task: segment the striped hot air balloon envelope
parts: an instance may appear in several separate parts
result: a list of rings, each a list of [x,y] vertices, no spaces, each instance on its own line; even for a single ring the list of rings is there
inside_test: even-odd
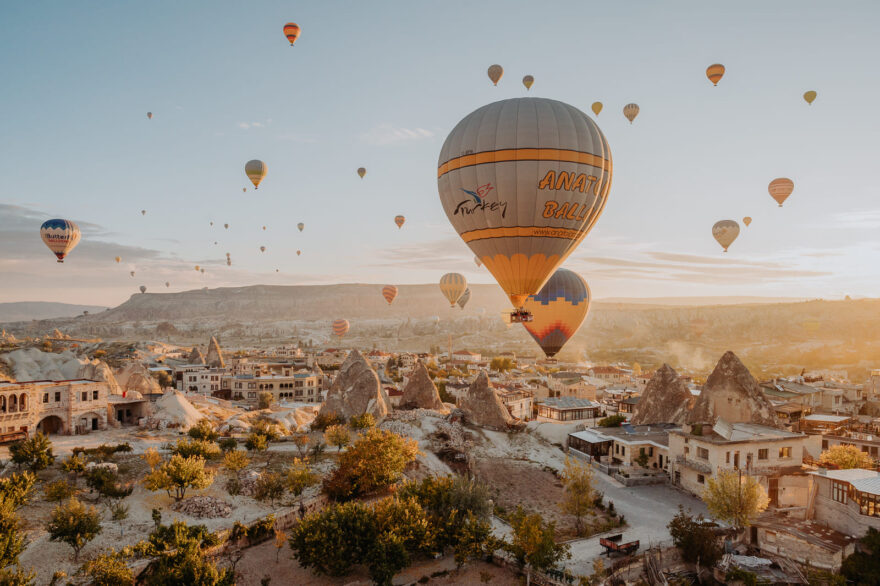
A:
[[[639,115],[640,109],[638,105],[634,103],[630,103],[623,107],[624,116],[629,120],[632,125],[634,119]]]
[[[55,254],[58,263],[63,263],[64,258],[76,247],[81,238],[81,232],[78,226],[74,222],[63,219],[49,219],[41,225],[40,232],[41,238],[48,248]]]
[[[405,222],[405,217],[402,215],[398,215],[394,218],[395,224],[399,227],[397,228],[402,228]]]
[[[332,330],[335,335],[341,338],[349,331],[350,327],[348,320],[342,319],[337,319],[332,322]]]
[[[258,188],[261,182],[267,173],[267,166],[263,161],[254,159],[247,162],[245,166],[245,170],[246,174],[253,184],[256,190]]]
[[[390,305],[394,300],[398,294],[398,287],[390,285],[385,285],[382,290],[382,294],[387,303]]]
[[[301,30],[299,26],[295,23],[290,22],[284,25],[283,30],[285,36],[289,42],[292,47],[300,34]]]
[[[778,204],[781,208],[784,202],[792,193],[794,188],[794,184],[792,180],[788,178],[777,178],[770,182],[768,186],[768,192]]]
[[[525,328],[541,348],[547,357],[553,357],[579,329],[588,313],[591,300],[589,287],[582,277],[571,270],[560,268],[550,278],[537,295],[529,296],[523,307],[533,315],[532,322],[523,323]]]
[[[725,67],[721,64],[713,64],[708,67],[706,71],[706,75],[708,79],[712,82],[715,87],[718,83],[722,78],[725,72]]]
[[[497,64],[493,64],[488,68],[487,72],[488,76],[496,87],[502,77],[504,72],[503,67]]]
[[[464,293],[467,288],[467,282],[465,277],[458,273],[447,273],[442,276],[439,283],[440,290],[449,302],[451,307],[454,308],[457,301]]]
[[[457,303],[462,310],[463,310],[471,297],[471,292],[468,287],[465,291],[457,301]]]

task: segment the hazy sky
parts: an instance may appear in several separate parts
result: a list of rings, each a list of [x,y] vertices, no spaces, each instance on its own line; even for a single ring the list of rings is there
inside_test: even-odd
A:
[[[451,228],[440,205],[436,187],[437,156],[445,136],[462,117],[490,101],[524,95],[552,97],[588,111],[595,99],[606,105],[597,120],[612,147],[614,178],[605,213],[565,266],[583,273],[596,297],[698,295],[879,296],[880,211],[875,178],[880,150],[879,77],[880,3],[849,1],[658,2],[654,1],[306,2],[265,1],[31,2],[0,3],[0,301],[42,300],[116,305],[145,284],[152,292],[209,286],[351,282],[430,283],[452,269],[475,282],[493,282]],[[43,219],[72,218],[83,230],[83,243],[59,266],[37,234]],[[715,220],[755,218],[725,255],[710,234]],[[767,194],[767,183],[780,175],[795,180],[795,192],[781,210]],[[242,168],[252,157],[266,161],[269,174],[255,193]],[[718,61],[728,68],[718,88],[705,79],[705,67]],[[297,21],[303,33],[292,49],[280,31],[286,21]],[[491,63],[503,64],[506,76],[493,88],[485,73]],[[642,112],[631,126],[620,111],[627,102],[639,103]],[[800,96],[811,88],[820,94],[811,107]],[[527,73],[537,80],[529,93],[519,81]],[[396,213],[408,217],[402,231],[392,223]],[[362,181],[355,172],[362,165],[369,171]]]

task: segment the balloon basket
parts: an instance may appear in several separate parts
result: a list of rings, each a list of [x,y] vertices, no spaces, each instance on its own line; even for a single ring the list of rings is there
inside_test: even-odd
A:
[[[517,310],[510,313],[510,319],[511,323],[525,323],[533,321],[533,316],[530,312],[523,310]]]

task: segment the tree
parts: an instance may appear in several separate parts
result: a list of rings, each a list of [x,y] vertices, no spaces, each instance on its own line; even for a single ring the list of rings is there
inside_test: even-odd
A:
[[[219,435],[212,424],[208,419],[202,419],[197,422],[198,423],[187,431],[190,438],[212,442],[216,442],[219,437]]]
[[[701,515],[695,517],[687,513],[681,505],[679,505],[678,512],[667,525],[674,544],[679,550],[684,561],[691,563],[699,563],[704,567],[711,567],[720,559],[723,552],[712,524],[708,523]]]
[[[349,431],[345,426],[339,425],[334,425],[327,427],[324,433],[324,438],[327,443],[336,447],[339,452],[350,443],[350,436]]]
[[[0,503],[8,503],[15,510],[26,504],[30,500],[36,480],[36,476],[33,473],[27,472],[16,473],[8,477],[0,478]]]
[[[86,470],[86,459],[82,454],[74,453],[62,462],[61,469],[74,477],[74,487],[77,483],[78,477]]]
[[[880,584],[880,531],[870,526],[866,535],[860,539],[862,550],[852,554],[845,559],[841,568],[841,573],[850,581],[860,586],[867,586]]]
[[[306,488],[317,483],[318,477],[311,469],[307,462],[303,460],[295,458],[286,473],[286,482],[287,490],[295,497],[300,497]]]
[[[563,501],[559,504],[562,511],[575,517],[575,526],[578,537],[583,534],[583,517],[593,510],[595,506],[595,492],[593,488],[593,470],[572,459],[567,457],[562,475],[564,494]]]
[[[739,530],[748,526],[756,515],[766,509],[769,503],[769,499],[765,490],[754,477],[747,475],[735,470],[720,470],[714,478],[708,478],[706,487],[701,496],[707,506],[710,513],[716,518],[729,523]]]
[[[9,448],[12,462],[20,467],[23,465],[30,469],[30,471],[35,472],[45,469],[53,463],[55,459],[52,448],[52,444],[48,437],[41,432],[37,432],[33,437],[12,444]]]
[[[266,451],[268,448],[268,441],[265,435],[257,433],[250,433],[245,443],[246,449],[254,454],[258,452]]]
[[[561,560],[570,558],[570,546],[566,544],[556,544],[555,539],[555,522],[546,523],[539,514],[528,514],[519,505],[510,518],[513,533],[511,541],[506,544],[507,551],[513,555],[517,561],[526,571],[527,585],[530,584],[530,573],[531,569],[543,570],[551,567]]]
[[[273,504],[279,500],[284,494],[286,487],[285,481],[281,474],[274,472],[264,471],[255,482],[254,487],[254,498],[259,501],[268,501]]]
[[[857,468],[872,469],[875,465],[870,455],[862,451],[858,447],[851,445],[836,445],[821,453],[819,460],[820,465],[827,466],[839,469],[850,469]]]
[[[292,436],[292,440],[296,448],[300,458],[305,458],[308,454],[310,441],[309,434],[296,434]]]
[[[272,393],[266,392],[261,392],[258,396],[258,409],[269,409],[273,405],[274,399]]]
[[[375,417],[370,413],[362,413],[364,414],[353,416],[349,419],[349,426],[354,430],[362,430],[372,428],[376,425]]]
[[[414,461],[418,451],[417,441],[377,428],[370,428],[362,436],[357,439],[347,451],[340,454],[337,467],[324,482],[324,492],[333,499],[343,501],[388,487],[398,481],[407,465]]]
[[[234,572],[230,569],[219,570],[214,563],[207,558],[202,550],[204,544],[197,539],[188,537],[178,540],[173,547],[163,551],[153,565],[153,571],[146,577],[146,583],[150,586],[234,586],[235,582]]]
[[[135,577],[133,572],[126,563],[125,556],[114,552],[102,554],[95,558],[84,563],[80,568],[77,573],[88,578],[88,586],[129,586],[134,584]]]
[[[233,450],[235,451],[230,451],[225,454],[223,463],[223,467],[231,472],[236,474],[248,466],[250,462],[246,452],[242,450]]]
[[[491,360],[490,365],[490,369],[501,372],[506,372],[510,370],[514,367],[513,361],[509,358],[496,357]]]
[[[150,470],[152,471],[161,464],[163,459],[161,455],[156,449],[151,447],[146,450],[142,456],[142,458],[148,465]]]
[[[238,442],[235,438],[228,437],[220,439],[219,444],[220,449],[224,452],[232,451],[237,449],[238,445]]]
[[[86,474],[86,480],[87,486],[98,493],[108,506],[113,502],[116,502],[130,495],[133,490],[133,486],[123,486],[118,483],[118,477],[117,473],[105,467],[92,467]]]
[[[164,490],[178,502],[184,498],[188,489],[202,490],[210,486],[213,481],[213,475],[205,469],[205,459],[195,456],[185,458],[180,455],[175,455],[149,473],[144,480],[147,489],[153,491]]]
[[[0,501],[0,568],[4,568],[18,563],[18,557],[24,549],[25,543],[25,536],[19,525],[20,521],[11,502],[4,501]]]
[[[308,515],[298,524],[292,528],[289,542],[295,558],[301,566],[313,569],[316,573],[334,576],[343,576],[350,572],[351,568],[362,561],[376,540],[376,530],[372,511],[361,503],[354,502],[341,504],[332,504],[319,512]]]
[[[620,427],[626,420],[625,416],[618,414],[609,416],[599,420],[597,425],[600,427]]]
[[[275,539],[274,541],[274,545],[276,548],[276,563],[280,562],[279,561],[280,553],[287,541],[287,533],[280,529],[275,529],[274,532]]]
[[[172,446],[166,446],[172,454],[180,455],[185,458],[195,456],[203,458],[207,460],[219,454],[220,450],[218,446],[212,442],[200,439],[180,439]]]
[[[85,545],[102,532],[100,515],[94,507],[88,507],[73,497],[67,503],[57,506],[52,512],[46,528],[50,536],[50,541],[57,541],[65,543],[74,550],[74,561],[78,560],[79,553]]]

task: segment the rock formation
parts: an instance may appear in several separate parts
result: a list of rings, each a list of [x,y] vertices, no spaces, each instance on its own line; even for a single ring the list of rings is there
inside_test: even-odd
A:
[[[212,368],[225,368],[225,364],[219,344],[214,336],[212,336],[209,343],[207,355],[205,358],[205,364]]]
[[[655,373],[648,383],[639,402],[635,407],[631,422],[636,425],[643,424],[671,423],[680,424],[686,423],[695,398],[690,392],[686,381],[679,377],[674,369],[667,364],[663,364]]]
[[[325,401],[318,415],[326,415],[335,414],[347,419],[353,416],[365,413],[370,413],[378,420],[386,417],[390,410],[389,403],[381,387],[379,378],[363,355],[357,350],[352,350],[341,366],[329,390]]]
[[[116,380],[119,386],[121,393],[126,394],[131,391],[138,391],[141,395],[154,394],[160,394],[162,391],[156,379],[152,377],[150,372],[146,366],[141,363],[131,362],[116,373]]]
[[[515,425],[516,421],[510,414],[499,397],[492,388],[486,370],[481,370],[479,374],[462,397],[459,406],[464,413],[467,421],[472,424],[495,429],[503,430]]]
[[[206,360],[204,355],[198,347],[194,347],[188,357],[187,362],[189,364],[205,364]]]
[[[117,380],[111,368],[103,360],[93,360],[82,364],[77,373],[77,378],[106,382],[110,385],[110,394],[122,394]]]
[[[718,416],[731,423],[744,422],[775,426],[776,422],[772,406],[752,375],[732,351],[726,351],[707,380],[700,395],[697,399],[688,419],[689,423],[714,423]]]
[[[403,409],[413,409],[420,408],[437,410],[445,413],[447,410],[443,404],[438,391],[427,370],[423,362],[419,361],[411,372],[409,380],[404,389],[399,405]]]

